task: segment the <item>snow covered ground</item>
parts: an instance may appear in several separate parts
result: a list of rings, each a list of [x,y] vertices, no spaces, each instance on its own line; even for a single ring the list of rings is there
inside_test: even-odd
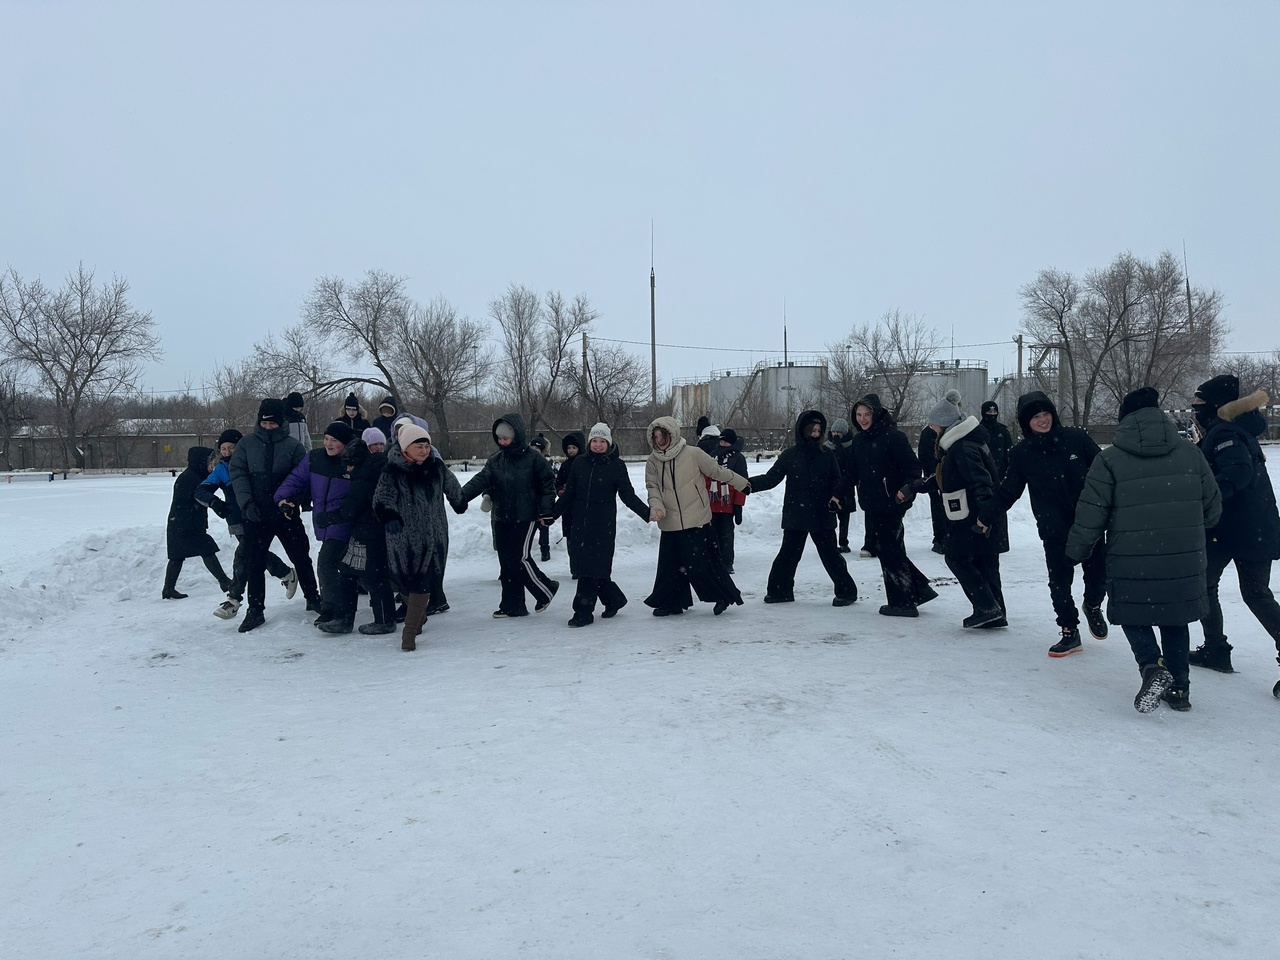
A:
[[[1056,635],[1039,544],[1025,500],[1011,516],[1012,551],[1003,561],[1009,630],[962,631],[967,604],[929,543],[927,507],[908,516],[908,545],[919,567],[939,579],[941,596],[914,622],[878,617],[883,590],[875,560],[849,561],[863,600],[839,610],[813,550],[802,561],[795,605],[760,603],[777,540],[781,490],[751,496],[738,537],[737,580],[748,602],[716,618],[705,604],[681,618],[654,619],[640,601],[651,586],[658,532],[622,512],[615,577],[632,600],[616,619],[568,630],[570,582],[562,544],[547,567],[564,585],[550,611],[521,620],[493,621],[499,586],[484,513],[453,517],[448,613],[431,619],[413,655],[398,650],[398,636],[328,638],[270,581],[266,626],[247,636],[210,615],[221,595],[198,561],[188,561],[179,585],[191,599],[160,601],[169,475],[5,484],[0,489],[0,851],[0,941],[4,958],[735,958],[992,958],[1275,957],[1280,894],[1280,703],[1271,696],[1276,654],[1226,578],[1223,595],[1238,674],[1193,673],[1191,714],[1134,712],[1138,675],[1120,631],[1063,661],[1045,656]],[[231,562],[225,525],[211,517],[225,565]]]

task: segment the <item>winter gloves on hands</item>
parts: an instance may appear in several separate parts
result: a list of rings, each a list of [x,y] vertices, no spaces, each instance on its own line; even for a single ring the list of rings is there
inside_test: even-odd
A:
[[[743,521],[743,509],[742,505],[735,505],[733,509],[734,521],[735,525],[741,525]]]

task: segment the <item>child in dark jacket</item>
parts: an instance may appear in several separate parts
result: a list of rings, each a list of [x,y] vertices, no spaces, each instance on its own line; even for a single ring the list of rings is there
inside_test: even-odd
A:
[[[225,593],[232,583],[225,573],[216,555],[219,548],[207,531],[207,512],[195,499],[195,491],[208,475],[214,452],[210,447],[193,446],[187,452],[188,463],[186,469],[175,480],[172,500],[166,527],[167,556],[168,560],[162,594],[162,599],[184,599],[188,596],[177,591],[176,584],[185,558],[199,556]]]
[[[746,495],[734,489],[727,483],[707,477],[707,481],[712,516],[710,524],[728,574],[734,574],[735,546],[735,526],[742,523]],[[733,429],[726,429],[718,435],[718,449],[712,454],[720,465],[742,476],[748,476],[746,460],[742,453],[740,440]]]

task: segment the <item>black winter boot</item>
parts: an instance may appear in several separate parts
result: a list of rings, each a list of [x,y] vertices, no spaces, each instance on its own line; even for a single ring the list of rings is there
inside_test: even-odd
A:
[[[1224,673],[1234,673],[1231,658],[1232,645],[1225,643],[1211,643],[1207,641],[1190,652],[1188,659],[1190,664]]]
[[[1150,713],[1157,708],[1165,693],[1174,683],[1173,677],[1159,660],[1155,663],[1146,665],[1141,668],[1142,684],[1134,702],[1135,709],[1142,713]]]
[[[182,562],[170,560],[167,565],[164,584],[162,592],[162,599],[186,599],[188,595],[176,591],[176,582],[182,568]]]
[[[246,633],[266,623],[263,609],[259,607],[250,607],[244,619],[238,628],[238,632],[242,633]]]

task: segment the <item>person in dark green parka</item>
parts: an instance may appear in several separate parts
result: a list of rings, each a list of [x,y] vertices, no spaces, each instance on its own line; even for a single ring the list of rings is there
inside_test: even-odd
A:
[[[1177,429],[1159,407],[1159,393],[1148,387],[1127,394],[1120,407],[1120,423],[1113,445],[1099,453],[1086,476],[1066,546],[1067,557],[1078,563],[1090,555],[1100,537],[1106,535],[1107,618],[1125,632],[1143,679],[1134,706],[1141,712],[1152,712],[1164,698],[1177,710],[1189,709],[1189,623],[1202,619],[1208,611],[1205,530],[1216,525],[1222,513],[1221,492],[1199,449],[1178,435]],[[1160,627],[1158,644],[1153,627]]]

